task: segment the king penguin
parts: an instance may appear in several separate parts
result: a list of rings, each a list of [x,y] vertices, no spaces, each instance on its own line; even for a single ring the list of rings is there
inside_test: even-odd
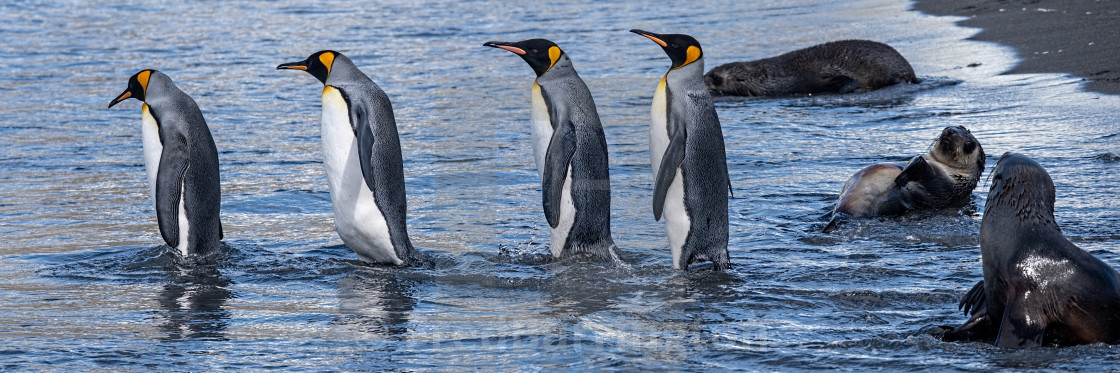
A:
[[[419,263],[424,259],[410,242],[406,227],[406,198],[403,171],[403,162],[393,110],[388,96],[348,58],[338,52],[325,50],[313,54],[303,61],[281,64],[276,69],[290,69],[306,71],[323,83],[321,136],[325,167],[331,196],[337,233],[346,245],[353,250],[362,261],[381,264],[402,265]]]
[[[703,79],[704,67],[702,49],[697,40],[690,36],[681,34],[659,34],[635,29],[630,31],[648,38],[660,45],[673,63],[659,82],[654,94],[651,112],[650,141],[651,164],[654,177],[654,191],[653,208],[655,220],[665,217],[666,230],[675,269],[687,269],[691,263],[713,261],[715,271],[730,268],[728,248],[729,229],[728,222],[728,194],[730,186],[722,131],[712,99]]]
[[[542,187],[542,204],[546,219],[551,228],[551,252],[556,259],[583,252],[606,260],[617,255],[610,228],[610,186],[607,148],[603,129],[590,91],[576,72],[569,57],[553,42],[543,39],[532,39],[518,42],[488,42],[483,45],[503,49],[520,56],[529,64],[537,76],[532,88],[531,132],[533,152]]]
[[[202,113],[193,99],[178,88],[168,76],[156,70],[143,70],[130,77],[127,89],[109,103],[109,108],[131,97],[142,101],[142,132],[144,157],[150,192],[155,204],[158,225],[162,236],[167,245],[178,250],[184,256],[205,256],[219,250],[222,234],[220,219],[220,185],[218,160],[216,147]]]

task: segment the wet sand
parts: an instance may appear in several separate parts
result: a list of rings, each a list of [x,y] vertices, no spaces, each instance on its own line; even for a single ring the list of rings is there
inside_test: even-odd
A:
[[[916,0],[914,10],[935,15],[948,15],[970,17],[957,23],[965,27],[982,28],[970,39],[995,42],[1015,47],[1022,61],[1007,73],[1069,73],[1086,79],[1086,89],[1107,94],[1120,94],[1120,1],[1110,0],[1025,0],[1006,1],[994,0]]]

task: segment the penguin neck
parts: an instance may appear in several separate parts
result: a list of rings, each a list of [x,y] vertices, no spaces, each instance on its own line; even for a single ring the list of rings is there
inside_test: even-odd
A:
[[[368,81],[372,83],[372,80],[353,64],[353,62],[343,55],[337,55],[330,70],[328,77],[324,84],[332,86],[345,85],[349,83]]]
[[[162,155],[163,147],[160,138],[160,132],[159,125],[148,104],[144,103],[142,107],[142,135],[144,159],[150,193],[153,203],[155,203],[155,190],[160,160]]]
[[[553,128],[548,104],[545,99],[543,91],[539,83],[534,82],[531,94],[531,119],[530,128],[532,143],[532,148],[534,160],[538,170],[538,175],[543,183],[544,163],[549,143],[553,134]]]
[[[343,91],[331,85],[326,85],[322,94],[322,121],[320,130],[325,168],[328,176],[328,183],[331,188],[332,193],[336,193],[342,182],[342,175],[347,172],[348,159],[350,151],[355,145],[356,138],[354,134],[353,126],[350,121],[348,103],[345,98]]]
[[[536,78],[534,82],[538,85],[550,86],[558,82],[573,76],[577,76],[574,69],[569,61],[563,59],[557,62],[554,66]]]
[[[666,73],[664,77],[670,90],[682,90],[691,91],[699,89],[707,89],[703,79],[704,69],[704,62],[702,58],[687,65],[671,69]]]

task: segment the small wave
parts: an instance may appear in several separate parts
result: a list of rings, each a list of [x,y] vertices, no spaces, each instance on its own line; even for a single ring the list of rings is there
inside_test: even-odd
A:
[[[1106,163],[1113,163],[1120,162],[1120,155],[1115,153],[1109,152],[1094,156],[1093,158],[1100,160]]]

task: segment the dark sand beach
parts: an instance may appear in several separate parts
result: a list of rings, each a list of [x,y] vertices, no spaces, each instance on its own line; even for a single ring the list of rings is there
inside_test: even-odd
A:
[[[1120,94],[1120,12],[1120,1],[1108,0],[1072,0],[1058,1],[1020,0],[1012,1],[990,0],[917,0],[914,6],[915,10],[935,15],[949,15],[970,17],[959,22],[960,26],[982,28],[970,39],[995,42],[1015,47],[1022,61],[1007,73],[1070,73],[1085,79],[1087,90],[1111,94]]]

